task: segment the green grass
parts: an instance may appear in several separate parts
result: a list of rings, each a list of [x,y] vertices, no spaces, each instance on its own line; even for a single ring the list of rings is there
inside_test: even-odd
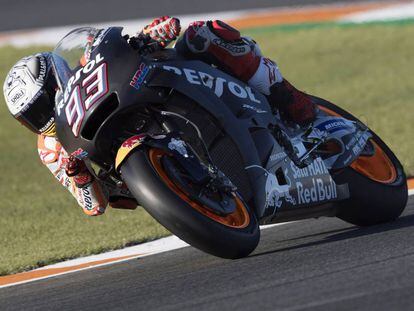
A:
[[[414,63],[412,55],[414,48],[414,24],[407,23],[357,26],[348,27],[328,25],[321,27],[275,27],[251,30],[247,32],[259,42],[265,55],[277,60],[284,75],[298,88],[332,101],[350,111],[368,123],[395,151],[404,164],[408,174],[414,175],[414,157],[410,154],[414,148],[413,137],[414,105],[411,98],[414,93]],[[143,210],[132,211],[108,210],[104,216],[93,218],[85,216],[70,194],[56,182],[48,170],[42,166],[36,152],[36,138],[10,117],[1,96],[0,104],[0,275],[21,271],[70,258],[96,253],[165,236],[169,233],[154,222]],[[25,55],[46,49],[44,48],[18,49],[6,47],[0,49],[0,81],[2,85],[5,74],[16,60]]]

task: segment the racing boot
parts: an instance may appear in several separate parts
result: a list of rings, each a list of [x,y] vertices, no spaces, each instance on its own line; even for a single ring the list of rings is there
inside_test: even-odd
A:
[[[298,90],[285,79],[282,82],[273,84],[270,88],[270,93],[267,97],[274,110],[278,109],[282,120],[288,123],[290,122],[295,123],[302,127],[307,127],[315,120],[316,114],[316,109],[315,105],[312,101],[310,96],[305,93]]]

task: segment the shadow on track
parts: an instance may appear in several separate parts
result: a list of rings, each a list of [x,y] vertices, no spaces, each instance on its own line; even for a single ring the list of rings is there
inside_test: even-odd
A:
[[[329,235],[321,240],[306,243],[302,244],[268,251],[254,254],[247,258],[262,256],[297,249],[314,246],[321,245],[328,243],[344,240],[347,240],[369,235],[386,232],[388,231],[397,230],[402,228],[414,226],[414,214],[410,215],[402,216],[396,220],[392,222],[377,225],[369,227],[352,227],[341,229],[323,232],[316,234],[304,236],[292,239],[285,240],[282,242],[296,240],[319,236],[333,233],[337,233],[335,234]]]

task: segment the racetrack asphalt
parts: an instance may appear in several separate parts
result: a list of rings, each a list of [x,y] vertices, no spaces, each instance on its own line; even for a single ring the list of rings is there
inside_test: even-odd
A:
[[[190,247],[143,258],[7,288],[0,289],[0,310],[209,310],[404,310],[411,309],[414,303],[414,196],[410,196],[407,208],[401,217],[395,222],[364,228],[358,228],[335,218],[315,219],[286,224],[262,231],[262,239],[256,251],[247,258],[236,260],[226,260],[213,257]]]
[[[228,0],[224,1],[220,0],[208,0],[198,1],[178,0],[158,0],[153,2],[134,0],[102,0],[98,1],[84,0],[56,0],[52,1],[48,0],[38,0],[34,1],[18,0],[0,0],[0,31],[26,29],[77,24],[82,23],[91,23],[115,21],[138,18],[154,17],[164,15],[172,15],[195,14],[237,10],[253,9],[273,7],[321,4],[325,4],[341,2],[348,3],[360,2],[362,0],[258,0],[252,1]],[[374,2],[379,0],[364,0],[367,2]]]

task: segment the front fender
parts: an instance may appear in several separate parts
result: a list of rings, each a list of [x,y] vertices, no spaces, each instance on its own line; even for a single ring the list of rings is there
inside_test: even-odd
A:
[[[115,169],[118,171],[121,165],[127,158],[131,153],[133,151],[140,146],[141,146],[146,136],[145,134],[140,134],[142,135],[136,135],[131,137],[124,141],[119,149],[118,148],[117,154],[115,160]]]

